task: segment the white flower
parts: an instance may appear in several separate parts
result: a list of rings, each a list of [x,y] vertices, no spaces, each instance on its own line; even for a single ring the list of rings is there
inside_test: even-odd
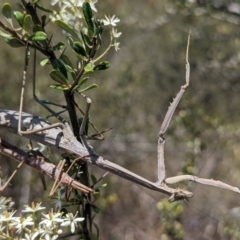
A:
[[[114,46],[116,51],[120,50],[120,48],[118,46],[121,44],[118,42],[116,42],[116,38],[113,45]]]
[[[84,2],[84,0],[51,0],[51,5],[56,5],[54,4],[58,3],[60,9],[63,9],[70,8],[70,10],[72,10],[76,7],[82,7],[82,6]],[[90,0],[88,1],[90,5],[92,10],[96,12],[97,12],[97,10],[95,6],[95,5],[97,2],[97,0]]]
[[[109,25],[116,26],[116,23],[120,22],[120,19],[114,17],[116,16],[114,14],[110,19],[110,15],[108,18],[105,14],[106,21],[104,18],[103,21],[104,25]]]
[[[33,220],[31,216],[26,217],[28,218],[18,217],[20,218],[14,218],[10,224],[12,226],[16,226],[14,227],[18,230],[15,232],[20,233],[21,233],[23,229],[27,226],[31,226],[35,224],[34,223]]]
[[[41,224],[39,225],[46,225],[48,227],[53,226],[57,223],[59,223],[63,222],[63,219],[59,218],[61,217],[62,213],[53,213],[52,211],[47,214],[41,214],[43,215],[45,219],[39,223]]]
[[[121,32],[117,32],[117,29],[113,28],[112,29],[112,34],[114,38],[116,38],[120,37],[122,33]]]
[[[51,0],[51,4],[52,6],[59,2],[59,0]]]
[[[45,209],[45,207],[41,207],[41,203],[37,203],[36,207],[34,203],[33,202],[31,207],[27,205],[23,206],[25,207],[25,210],[22,210],[22,212],[27,213],[34,213],[38,211],[40,211],[44,209]]]
[[[13,217],[13,215],[14,215],[16,211],[9,212],[5,211],[4,213],[0,215],[0,222],[8,222],[16,219],[19,217]]]
[[[11,207],[16,203],[12,202],[12,199],[11,198],[1,197],[0,198],[0,213],[1,213],[6,210],[9,209],[13,208]],[[2,179],[2,184],[4,185],[7,180],[7,178],[3,178],[5,179]]]
[[[97,12],[97,10],[95,6],[95,5],[97,2],[97,0],[93,1],[94,0],[89,0],[91,1],[88,1],[90,5],[92,10],[96,12]]]
[[[44,224],[42,229],[40,225],[39,230],[40,231],[38,231],[41,236],[40,240],[41,239],[47,239],[52,240],[57,239],[58,235],[54,233],[56,233],[56,226],[52,227],[53,226],[48,227],[45,225]]]
[[[35,237],[37,237],[39,233],[37,232],[33,233],[29,233],[31,234],[26,233],[24,234],[24,238],[21,238],[21,240],[33,240],[37,238]]]
[[[71,232],[74,233],[75,231],[75,227],[76,227],[78,222],[80,222],[84,220],[84,218],[80,217],[81,218],[76,218],[76,217],[78,213],[74,214],[76,215],[74,217],[72,213],[69,213],[65,215],[67,216],[63,219],[64,221],[65,222],[61,223],[61,226],[69,226],[70,224],[71,228]]]
[[[2,232],[6,227],[7,226],[2,226],[2,223],[0,223],[0,232]]]

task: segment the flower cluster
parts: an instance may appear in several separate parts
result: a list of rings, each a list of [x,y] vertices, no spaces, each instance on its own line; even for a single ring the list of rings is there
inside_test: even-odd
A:
[[[69,24],[68,25],[72,26],[74,28],[72,29],[78,30],[81,26],[82,13],[80,9],[82,6],[84,1],[82,0],[52,0],[50,5],[54,5],[58,4],[59,10],[60,11],[55,11],[54,10],[53,15],[50,16],[52,20],[52,21],[59,20],[60,20]],[[97,11],[95,4],[98,1],[91,1],[93,0],[89,1],[91,7],[96,13]]]
[[[42,213],[43,218],[39,222],[37,219],[36,213],[45,209],[45,207],[41,207],[41,203],[35,204],[33,202],[31,206],[26,205],[24,210],[22,210],[23,216],[15,217],[16,211],[5,211],[0,214],[0,239],[12,239],[12,237],[15,239],[27,240],[32,239],[32,240],[37,239],[58,239],[59,234],[63,233],[62,227],[69,227],[72,234],[75,232],[79,222],[82,222],[85,218],[79,217],[77,212],[74,216],[71,212],[64,215],[59,212],[53,212],[53,210],[46,214]],[[2,201],[4,197],[0,197],[0,201]],[[26,216],[24,215],[29,214]]]
[[[79,29],[83,27],[82,18],[83,18],[81,8],[83,4],[84,0],[52,0],[50,5],[54,5],[58,4],[59,10],[60,11],[55,11],[54,10],[53,15],[50,15],[51,19],[54,23],[55,20],[60,20],[66,23],[70,26],[77,32],[79,32]],[[111,31],[110,32],[111,38],[111,42],[110,46],[115,48],[116,52],[120,49],[119,46],[120,42],[117,42],[117,38],[119,38],[121,34],[121,32],[117,32],[116,26],[119,21],[121,20],[114,15],[112,17],[108,16],[105,15],[105,19],[101,19],[106,27],[108,25],[112,27]],[[97,0],[90,0],[88,1],[93,11],[97,12],[96,6]]]

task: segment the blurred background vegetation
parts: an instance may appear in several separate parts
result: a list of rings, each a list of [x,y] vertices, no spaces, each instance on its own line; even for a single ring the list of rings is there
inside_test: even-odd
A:
[[[218,179],[235,186],[240,187],[239,177],[240,173],[240,102],[239,98],[240,88],[240,4],[235,0],[204,0],[158,1],[150,0],[140,1],[136,0],[126,1],[105,0],[97,4],[99,18],[104,17],[102,13],[114,14],[121,19],[118,30],[123,33],[120,39],[120,52],[110,51],[104,60],[110,60],[111,66],[109,70],[96,73],[92,78],[92,82],[97,83],[100,88],[87,92],[93,101],[91,112],[91,119],[100,131],[113,126],[113,130],[106,133],[104,141],[92,143],[96,150],[106,158],[123,166],[153,181],[157,179],[156,172],[156,156],[157,138],[161,123],[170,103],[185,80],[185,55],[188,30],[192,31],[189,58],[191,66],[191,80],[190,85],[178,107],[166,136],[165,153],[167,177],[179,174],[193,174],[200,177]],[[239,194],[212,187],[189,183],[178,185],[193,192],[195,196],[187,202],[183,201],[172,204],[168,203],[165,195],[149,190],[113,175],[109,174],[103,181],[109,185],[101,191],[101,197],[97,203],[101,210],[95,220],[99,226],[101,239],[149,239],[240,239],[239,219],[240,215]],[[18,110],[24,60],[24,49],[13,49],[7,46],[1,37],[0,42],[0,90],[0,108]],[[49,204],[48,192],[43,193],[43,188],[38,173],[24,166],[12,182],[12,186],[4,191],[4,196],[13,196],[17,208],[33,201]],[[64,104],[63,94],[47,87],[51,82],[46,68],[38,67],[37,80],[40,98]],[[24,111],[45,117],[47,113],[32,99],[32,73],[29,69]],[[0,155],[3,173],[9,175],[16,163],[12,160]],[[18,145],[25,142],[14,135],[1,131],[1,136]],[[49,27],[48,31],[54,33],[53,41],[62,37],[57,30]],[[102,175],[103,171],[91,166],[91,172],[98,176]],[[102,47],[107,46],[109,41],[107,33]],[[78,99],[81,107],[85,106],[84,99]],[[43,58],[39,54],[39,61]],[[43,0],[42,4],[49,2]],[[17,3],[12,0],[12,5]]]

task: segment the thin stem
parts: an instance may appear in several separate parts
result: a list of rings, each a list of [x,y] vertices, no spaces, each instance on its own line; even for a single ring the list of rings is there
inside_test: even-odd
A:
[[[110,43],[106,50],[97,58],[93,60],[93,64],[94,63],[98,61],[109,51],[112,46],[113,46],[112,41],[113,39],[111,34],[110,36]]]

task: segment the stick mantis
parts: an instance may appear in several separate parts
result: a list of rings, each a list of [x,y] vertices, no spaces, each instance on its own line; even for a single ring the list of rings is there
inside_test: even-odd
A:
[[[41,118],[27,113],[22,112],[21,116],[19,112],[8,110],[0,110],[0,127],[5,128],[16,134],[19,134],[19,127],[29,134],[23,135],[29,139],[30,139],[52,147],[54,146],[75,154],[84,161],[95,165],[99,167],[131,181],[153,190],[161,192],[170,196],[168,201],[172,202],[183,199],[193,197],[192,193],[186,190],[180,189],[175,189],[168,186],[168,184],[176,183],[180,181],[188,180],[229,190],[240,193],[240,191],[237,187],[233,187],[220,181],[209,179],[205,179],[190,175],[177,176],[169,178],[165,178],[164,151],[164,145],[165,141],[164,137],[176,108],[189,84],[190,78],[190,65],[188,59],[190,36],[189,32],[186,54],[186,84],[181,87],[179,92],[169,108],[160,129],[158,143],[158,182],[152,182],[118,165],[105,159],[95,152],[86,140],[83,134],[81,137],[83,138],[83,144],[77,141],[69,125],[65,121],[62,125],[56,126]],[[87,111],[90,109],[87,105]],[[22,116],[22,121],[19,120]]]

